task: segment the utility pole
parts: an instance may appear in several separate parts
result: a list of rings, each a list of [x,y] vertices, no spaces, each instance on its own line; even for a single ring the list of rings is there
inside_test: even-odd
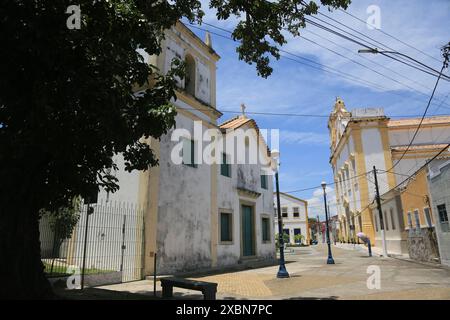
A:
[[[373,167],[373,171],[375,183],[376,193],[376,199],[379,215],[382,240],[382,244],[383,254],[384,257],[388,257],[387,249],[386,244],[385,230],[384,226],[384,222],[381,205],[381,201],[379,192],[379,188],[378,184],[376,167],[374,165]]]

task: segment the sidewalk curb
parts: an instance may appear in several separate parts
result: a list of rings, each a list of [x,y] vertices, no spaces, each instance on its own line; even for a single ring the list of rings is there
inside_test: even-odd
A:
[[[396,259],[396,260],[408,262],[425,266],[442,269],[450,271],[450,267],[448,266],[443,265],[439,263],[435,263],[422,261],[414,260],[410,258],[391,257],[392,259]]]

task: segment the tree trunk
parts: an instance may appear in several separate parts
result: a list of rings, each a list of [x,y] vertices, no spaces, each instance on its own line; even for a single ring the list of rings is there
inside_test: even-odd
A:
[[[44,274],[44,267],[41,261],[40,252],[39,229],[39,218],[36,209],[31,208],[26,206],[26,198],[20,202],[14,201],[14,199],[7,200],[2,197],[0,212],[0,272],[2,279],[0,286],[0,298],[5,299],[48,299],[54,297],[51,286]]]

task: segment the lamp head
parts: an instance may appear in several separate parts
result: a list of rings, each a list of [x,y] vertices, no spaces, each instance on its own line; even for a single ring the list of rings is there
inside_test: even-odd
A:
[[[322,187],[325,192],[326,187],[326,183],[324,180],[321,184]]]
[[[370,53],[374,54],[378,53],[378,50],[375,48],[371,49],[373,48],[369,49],[360,49],[359,48],[358,53]]]
[[[280,153],[277,149],[273,149],[271,152],[271,160],[272,158],[271,165],[272,169],[274,172],[278,172],[279,160]]]

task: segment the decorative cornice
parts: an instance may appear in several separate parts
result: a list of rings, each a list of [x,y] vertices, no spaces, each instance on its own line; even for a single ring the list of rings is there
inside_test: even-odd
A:
[[[261,193],[251,190],[245,188],[237,187],[238,193],[241,196],[243,196],[251,198],[256,199],[260,197]]]

